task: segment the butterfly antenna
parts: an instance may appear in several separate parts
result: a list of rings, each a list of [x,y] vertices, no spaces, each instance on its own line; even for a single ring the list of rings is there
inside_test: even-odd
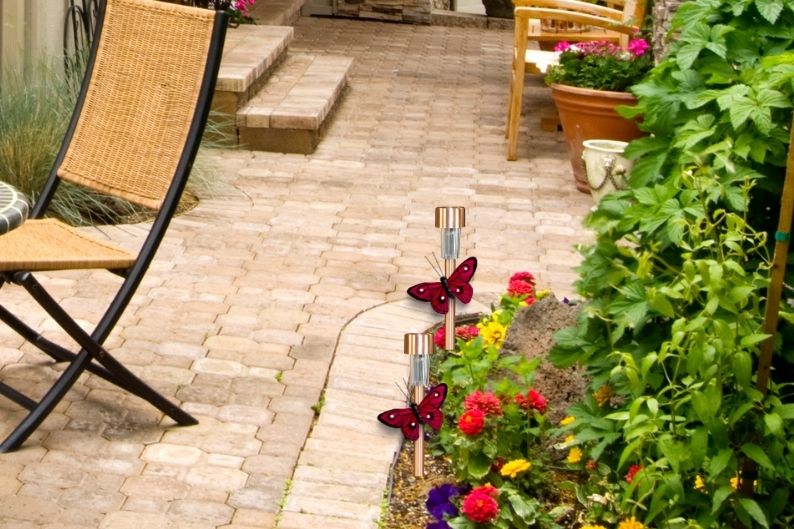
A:
[[[436,274],[442,275],[444,275],[440,273],[440,270],[433,261],[431,261],[429,257],[425,256],[426,261],[427,261],[431,268]],[[433,254],[434,259],[435,259],[435,255]]]
[[[435,254],[436,253],[432,253],[433,257],[436,263],[437,271],[440,277],[444,276],[443,268],[441,264]]]
[[[399,390],[404,396],[406,400],[406,401],[410,401],[410,398],[408,394],[403,388],[401,385],[395,382],[395,386],[397,386]],[[409,382],[405,379],[403,379],[405,387],[407,388]]]

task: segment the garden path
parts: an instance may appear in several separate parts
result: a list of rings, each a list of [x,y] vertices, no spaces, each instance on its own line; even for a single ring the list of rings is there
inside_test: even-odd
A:
[[[559,296],[571,294],[578,258],[571,245],[590,239],[579,224],[591,205],[590,198],[575,191],[561,138],[534,128],[538,114],[552,103],[540,81],[526,89],[524,126],[518,162],[506,162],[503,132],[511,40],[510,31],[414,26],[343,20],[303,18],[297,24],[293,51],[356,57],[348,90],[317,152],[307,156],[254,152],[224,152],[213,156],[220,166],[217,183],[195,210],[176,219],[141,289],[109,341],[109,348],[159,390],[180,401],[202,421],[197,427],[172,428],[150,407],[93,377],[83,378],[21,451],[0,456],[0,527],[7,529],[225,528],[374,527],[370,512],[345,511],[346,489],[304,476],[323,460],[345,461],[331,450],[321,461],[311,460],[321,443],[306,443],[318,401],[335,364],[335,353],[342,328],[355,329],[361,311],[396,310],[393,332],[414,331],[427,315],[425,307],[404,301],[406,287],[433,275],[424,257],[439,248],[432,210],[439,205],[465,205],[468,216],[462,254],[478,256],[480,263],[474,282],[477,301],[489,302],[515,270],[530,270]],[[42,357],[7,330],[0,327],[0,377],[36,394],[36,380],[53,376]],[[110,290],[111,276],[93,272],[90,288],[83,273],[65,273],[44,278],[60,300],[87,321],[94,321],[100,308],[95,300]],[[101,229],[108,238],[133,247],[140,241],[142,230],[135,225]],[[3,288],[3,303],[23,307],[32,323],[45,319],[12,288]],[[360,354],[392,347],[374,330],[356,338]],[[376,425],[369,411],[362,415],[340,414],[339,432],[356,432],[361,423]],[[0,436],[20,417],[4,399],[0,403]],[[382,452],[356,454],[362,461],[389,457]],[[289,484],[298,499],[282,500]],[[325,475],[348,473],[337,466]],[[360,373],[355,376],[375,378],[378,372]],[[361,484],[379,491],[375,481]]]

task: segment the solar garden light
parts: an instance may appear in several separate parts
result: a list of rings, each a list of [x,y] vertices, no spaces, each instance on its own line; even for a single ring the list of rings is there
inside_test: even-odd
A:
[[[435,212],[435,226],[441,229],[441,254],[444,261],[444,277],[449,277],[454,271],[460,251],[460,234],[461,228],[465,227],[465,207],[436,207]],[[455,297],[449,295],[449,309],[445,316],[445,349],[453,350],[455,346]]]
[[[409,399],[414,407],[425,398],[425,387],[429,385],[429,370],[430,354],[433,349],[433,339],[430,333],[405,333],[404,338],[404,353],[409,356]],[[420,424],[420,434],[414,445],[414,477],[424,477],[424,430]]]

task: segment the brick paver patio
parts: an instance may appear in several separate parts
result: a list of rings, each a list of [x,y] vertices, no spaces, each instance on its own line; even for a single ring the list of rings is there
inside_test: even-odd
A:
[[[377,407],[395,396],[365,389],[379,373],[376,360],[393,366],[384,371],[384,388],[404,374],[399,352],[392,361],[380,352],[393,350],[393,333],[416,331],[429,320],[424,306],[404,301],[407,286],[433,277],[424,256],[438,250],[438,233],[433,226],[434,206],[465,205],[470,226],[464,230],[463,254],[479,257],[474,297],[487,305],[515,270],[530,270],[559,296],[571,294],[577,257],[571,245],[589,240],[579,223],[592,204],[590,198],[575,191],[561,138],[537,129],[538,116],[524,116],[518,162],[505,162],[503,133],[512,32],[305,18],[298,22],[291,51],[353,56],[355,61],[347,93],[316,153],[310,156],[238,151],[218,154],[218,181],[195,210],[176,219],[140,291],[109,341],[111,351],[159,390],[181,402],[202,421],[197,427],[173,428],[153,408],[93,377],[84,377],[20,452],[0,456],[0,528],[151,529],[373,527],[378,505],[395,437],[377,427],[373,412],[348,411],[363,397]],[[36,394],[38,381],[54,376],[44,357],[5,328],[0,328],[0,378]],[[115,279],[97,272],[90,285],[80,273],[51,275],[45,282],[85,322],[97,318],[97,299]],[[135,225],[101,229],[110,238],[135,247],[142,233]],[[525,93],[528,112],[550,107],[550,97],[539,81]],[[6,434],[22,413],[0,398],[0,434]],[[331,386],[318,433],[308,438],[325,383]],[[19,306],[24,298],[9,286],[0,293],[4,304]],[[335,366],[336,341],[347,324],[346,352]],[[27,313],[32,322],[44,320],[31,304]],[[350,454],[338,440],[350,434]]]

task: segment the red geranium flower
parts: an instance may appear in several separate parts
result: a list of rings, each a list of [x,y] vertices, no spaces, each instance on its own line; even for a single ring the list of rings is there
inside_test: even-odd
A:
[[[534,285],[535,283],[535,278],[533,274],[527,271],[522,271],[514,273],[510,278],[508,282],[511,283],[515,281],[520,281],[528,283]]]
[[[445,346],[445,327],[441,326],[435,333],[433,339],[434,343],[438,348],[443,349]]]
[[[632,483],[634,478],[639,471],[642,470],[642,466],[638,464],[637,464],[630,466],[627,473],[625,477],[626,481],[630,484]]]
[[[494,394],[490,392],[484,392],[477,390],[468,395],[464,400],[464,408],[467,410],[480,410],[488,416],[501,416],[502,414],[501,403],[498,397]]]
[[[497,518],[499,514],[499,505],[495,498],[498,494],[498,490],[489,485],[474,488],[464,499],[461,506],[461,510],[464,515],[471,520],[477,523],[487,523],[491,522]]]
[[[528,393],[527,397],[529,401],[530,408],[534,409],[540,412],[541,414],[546,412],[547,407],[547,403],[546,399],[535,390],[531,389]]]
[[[507,292],[510,296],[514,297],[525,296],[530,296],[534,293],[534,288],[532,284],[524,281],[518,280],[514,280],[509,282]]]
[[[477,435],[483,431],[485,420],[485,414],[482,410],[476,409],[472,409],[464,412],[461,416],[457,427],[466,435],[471,436]]]
[[[530,389],[526,396],[520,394],[515,397],[515,402],[522,408],[526,410],[532,409],[536,410],[542,414],[546,412],[547,408],[547,400],[539,393],[535,389]]]
[[[479,335],[479,329],[473,325],[465,325],[456,327],[455,331],[456,337],[460,338],[465,341],[469,341],[475,338]],[[433,339],[434,343],[438,348],[443,349],[445,346],[446,332],[445,326],[441,326],[435,333]]]
[[[464,325],[456,328],[456,336],[461,339],[465,341],[469,341],[479,336],[479,328],[475,325]]]

